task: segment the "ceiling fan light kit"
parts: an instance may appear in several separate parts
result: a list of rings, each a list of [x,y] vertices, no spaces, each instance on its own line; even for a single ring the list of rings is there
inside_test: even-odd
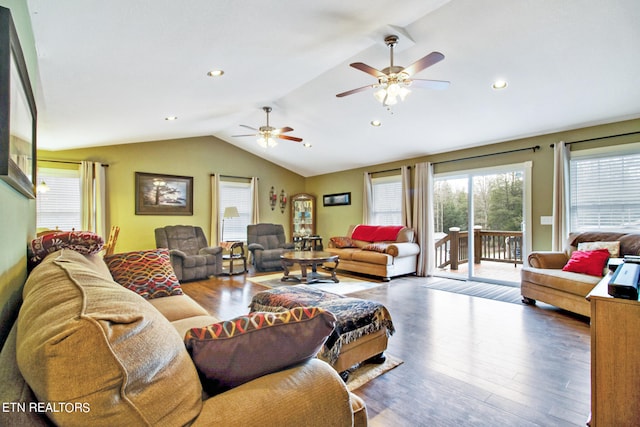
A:
[[[378,70],[366,64],[359,62],[350,64],[350,66],[372,75],[377,78],[378,83],[358,88],[335,95],[338,97],[342,97],[356,93],[371,88],[375,89],[374,96],[383,106],[388,107],[397,104],[399,98],[402,102],[410,92],[409,87],[415,83],[417,87],[422,87],[434,89],[443,89],[449,86],[449,81],[428,80],[418,79],[411,79],[411,76],[437,63],[444,59],[444,55],[439,52],[433,52],[417,61],[408,67],[394,66],[394,48],[398,41],[398,35],[389,35],[384,38],[385,44],[390,48],[390,66],[382,70]]]
[[[294,136],[284,135],[285,133],[293,131],[293,128],[289,127],[277,128],[270,126],[269,119],[269,115],[272,110],[272,108],[268,106],[261,107],[266,114],[266,126],[261,126],[257,129],[246,125],[239,125],[241,126],[256,131],[258,133],[242,135],[231,135],[234,137],[239,137],[256,136],[258,137],[256,141],[262,148],[270,148],[275,146],[278,144],[277,139],[283,139],[298,142],[302,142],[302,139]]]

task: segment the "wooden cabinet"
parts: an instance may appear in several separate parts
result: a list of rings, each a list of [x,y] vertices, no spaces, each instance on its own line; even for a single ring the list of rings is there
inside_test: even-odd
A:
[[[316,198],[312,195],[304,193],[300,193],[291,197],[291,234],[292,238],[306,236],[315,235],[316,231],[316,215],[315,211],[316,205]]]
[[[607,286],[610,278],[608,274],[588,296],[591,306],[591,427],[626,426],[640,426],[640,413],[637,406],[640,401],[640,301],[622,299],[609,296],[607,292]]]

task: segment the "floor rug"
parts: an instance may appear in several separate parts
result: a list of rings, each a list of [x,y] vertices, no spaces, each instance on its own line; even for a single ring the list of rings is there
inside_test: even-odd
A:
[[[310,284],[313,288],[341,295],[345,295],[374,288],[386,284],[386,282],[380,282],[368,281],[349,276],[342,275],[338,274],[339,283],[329,282],[319,282]],[[250,277],[246,279],[252,282],[270,288],[295,285],[299,283],[291,281],[283,282],[280,280],[284,274],[280,272],[272,274]]]
[[[472,296],[512,303],[521,304],[521,295],[519,287],[515,287],[478,282],[450,279],[441,279],[422,285],[427,288],[462,294]]]
[[[352,391],[360,387],[375,378],[389,371],[403,363],[402,360],[391,355],[385,354],[386,358],[385,362],[381,364],[373,364],[371,363],[359,365],[349,370],[350,373],[346,384],[348,389]]]

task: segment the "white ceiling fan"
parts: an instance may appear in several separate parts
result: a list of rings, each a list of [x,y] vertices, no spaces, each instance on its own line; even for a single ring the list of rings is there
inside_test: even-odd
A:
[[[444,56],[442,53],[434,51],[407,67],[403,67],[394,65],[394,57],[393,53],[394,47],[398,42],[398,35],[389,35],[384,38],[385,43],[390,49],[390,66],[380,70],[374,68],[361,62],[352,63],[350,66],[369,74],[377,78],[377,83],[350,90],[336,95],[338,97],[342,97],[366,90],[370,88],[377,89],[373,95],[381,102],[383,106],[389,106],[394,105],[398,102],[398,98],[403,101],[408,93],[410,93],[409,86],[413,86],[421,88],[438,89],[446,89],[450,83],[449,81],[418,79],[411,79],[413,75],[443,60]]]

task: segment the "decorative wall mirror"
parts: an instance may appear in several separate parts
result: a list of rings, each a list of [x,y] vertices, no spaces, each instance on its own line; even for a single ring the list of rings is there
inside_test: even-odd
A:
[[[9,9],[0,7],[0,177],[24,195],[30,198],[35,198],[36,167],[36,129],[37,115],[34,97],[28,75],[26,65],[17,34]]]

